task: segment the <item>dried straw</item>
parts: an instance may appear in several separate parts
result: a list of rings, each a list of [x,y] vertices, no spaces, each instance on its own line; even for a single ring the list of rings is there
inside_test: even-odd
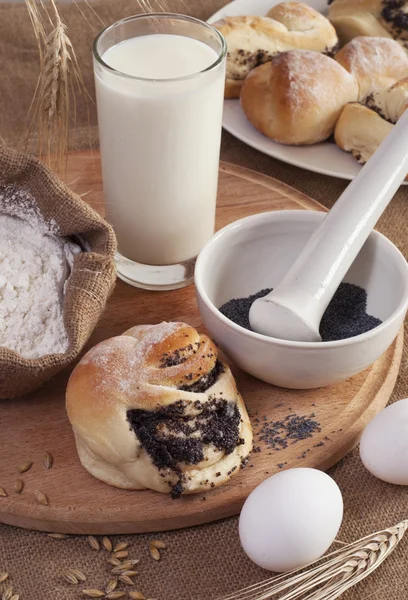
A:
[[[393,527],[377,532],[350,544],[301,569],[295,570],[250,586],[240,591],[228,595],[218,600],[265,600],[279,595],[279,600],[333,600],[341,596],[344,592],[364,579],[380,566],[399,543],[408,528],[408,520],[404,520]]]

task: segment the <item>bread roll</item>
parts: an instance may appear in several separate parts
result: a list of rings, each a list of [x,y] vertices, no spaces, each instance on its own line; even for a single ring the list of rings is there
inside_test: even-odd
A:
[[[306,49],[320,52],[333,53],[337,46],[337,36],[334,28],[324,16],[307,5],[299,2],[284,2],[274,7],[268,14],[268,17],[248,16],[228,17],[213,24],[224,35],[228,47],[225,98],[238,98],[244,79],[253,68],[268,61],[275,55],[281,52],[293,49]]]
[[[366,98],[365,103],[367,106],[376,112],[386,120],[395,124],[401,116],[408,106],[408,78],[404,78],[393,85],[389,88],[378,91],[371,94]]]
[[[392,35],[384,27],[380,22],[380,18],[382,7],[382,0],[336,0],[329,6],[328,17],[335,28],[339,38],[340,43],[344,45],[356,37],[363,36],[392,38]]]
[[[329,7],[328,16],[330,20],[335,27],[341,44],[346,44],[354,38],[360,36],[383,37],[394,39],[401,44],[404,50],[407,50],[405,42],[408,37],[408,2],[391,0],[335,0]]]
[[[246,79],[241,94],[241,105],[249,121],[262,133],[273,140],[284,144],[299,145],[313,144],[325,140],[332,134],[336,122],[345,104],[357,100],[358,88],[354,78],[334,60],[322,54],[301,50],[284,52],[271,60],[272,61],[253,70]]]
[[[228,366],[219,359],[215,344],[206,335],[199,335],[195,329],[183,323],[162,323],[158,325],[138,326],[126,331],[123,335],[109,339],[97,345],[86,354],[73,371],[68,384],[66,396],[67,413],[74,431],[79,458],[83,466],[95,477],[113,486],[128,489],[151,489],[160,492],[169,492],[174,496],[201,492],[223,484],[237,471],[252,449],[252,430],[244,404]]]
[[[370,94],[379,90],[387,88],[408,75],[408,56],[397,42],[391,39],[376,37],[357,37],[341,49],[335,56],[335,60],[354,76],[358,83],[359,91],[358,100],[362,101]]]
[[[340,148],[351,153],[361,164],[365,163],[371,156],[392,129],[394,124],[408,107],[408,78],[395,84],[391,88],[371,94],[366,100],[366,105],[359,103],[350,103],[344,109],[335,127],[335,140]]]
[[[383,119],[374,111],[359,103],[350,103],[344,109],[336,125],[335,132],[335,140],[337,145],[342,149],[351,153],[357,161],[363,164],[369,159],[379,145],[385,138],[392,129],[393,125]]]

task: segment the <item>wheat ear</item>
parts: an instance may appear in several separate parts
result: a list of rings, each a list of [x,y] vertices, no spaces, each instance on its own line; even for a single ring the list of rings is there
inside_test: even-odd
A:
[[[76,84],[84,93],[85,89],[75,53],[67,33],[67,29],[61,18],[55,0],[50,0],[48,8],[41,0],[26,0],[26,5],[28,9],[35,33],[40,54],[40,72],[35,92],[28,116],[29,124],[27,138],[36,127],[38,131],[38,150],[40,155],[46,155],[49,163],[59,171],[64,171],[67,159],[70,118],[75,116],[70,113],[70,97],[72,88]],[[44,23],[46,19],[52,30],[47,35]]]
[[[67,28],[60,16],[57,5],[57,0],[25,0],[27,10],[33,26],[39,52],[40,72],[35,91],[28,115],[28,124],[25,140],[25,146],[36,129],[37,131],[38,151],[52,167],[61,172],[65,172],[69,143],[70,125],[75,123],[75,113],[76,109],[74,89],[77,89],[89,99],[90,97],[85,88],[77,58],[68,34]],[[149,14],[154,11],[150,0],[139,0],[140,9]],[[103,24],[92,5],[92,0],[84,0],[93,15]],[[165,1],[155,0],[161,10],[166,10]],[[82,10],[74,0],[82,15],[92,28],[91,23]]]
[[[334,600],[340,596],[347,590],[370,575],[384,561],[400,542],[408,527],[408,520],[403,520],[395,526],[375,533],[343,547],[339,550],[333,552],[304,568],[287,573],[250,586],[240,591],[228,595],[218,600],[266,600],[279,595],[279,600]]]

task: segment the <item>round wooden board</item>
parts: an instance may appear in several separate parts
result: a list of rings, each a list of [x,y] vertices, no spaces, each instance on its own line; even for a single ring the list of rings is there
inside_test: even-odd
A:
[[[263,383],[234,369],[239,387],[251,414],[255,428],[255,445],[261,447],[261,451],[252,455],[249,465],[224,486],[209,493],[172,500],[169,496],[149,491],[132,492],[115,489],[95,479],[82,468],[77,457],[73,436],[64,408],[64,392],[70,370],[53,379],[35,393],[15,401],[0,401],[0,486],[7,490],[8,497],[0,498],[0,522],[38,530],[83,534],[147,532],[192,526],[237,514],[248,494],[267,477],[283,468],[304,466],[327,469],[343,457],[355,446],[364,427],[387,403],[396,381],[402,353],[403,337],[402,331],[391,347],[371,368],[342,384],[318,390],[297,391],[277,388]],[[119,281],[102,318],[87,347],[141,323],[155,323],[165,320],[184,321],[202,329],[193,286],[182,290],[157,293],[138,290]],[[252,213],[283,209],[325,210],[322,206],[287,186],[263,175],[227,164],[221,164],[217,228]],[[260,426],[255,419],[281,420],[291,413],[307,417],[313,413],[322,430],[311,438],[297,442],[280,451],[268,449],[257,440]],[[66,182],[96,209],[103,213],[102,187],[98,152],[82,152],[71,155]],[[33,493],[36,489],[48,495],[50,506],[37,505]],[[42,464],[45,451],[52,453],[55,461],[52,469],[46,470]],[[15,480],[20,477],[26,482],[23,493],[19,495],[13,492]],[[18,475],[18,466],[26,461],[33,461],[33,467],[23,475]]]

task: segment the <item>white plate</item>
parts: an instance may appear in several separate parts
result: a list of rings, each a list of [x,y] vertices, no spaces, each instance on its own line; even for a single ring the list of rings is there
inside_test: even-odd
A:
[[[315,172],[351,180],[362,168],[351,155],[341,150],[333,143],[324,142],[310,146],[299,147],[282,145],[272,141],[256,130],[245,117],[238,100],[226,100],[224,106],[223,126],[230,133],[250,146],[268,155],[293,165]],[[227,16],[252,15],[265,15],[274,5],[279,4],[282,0],[234,0],[212,16],[209,20],[210,23]],[[323,14],[327,13],[327,0],[308,0],[306,3]]]

